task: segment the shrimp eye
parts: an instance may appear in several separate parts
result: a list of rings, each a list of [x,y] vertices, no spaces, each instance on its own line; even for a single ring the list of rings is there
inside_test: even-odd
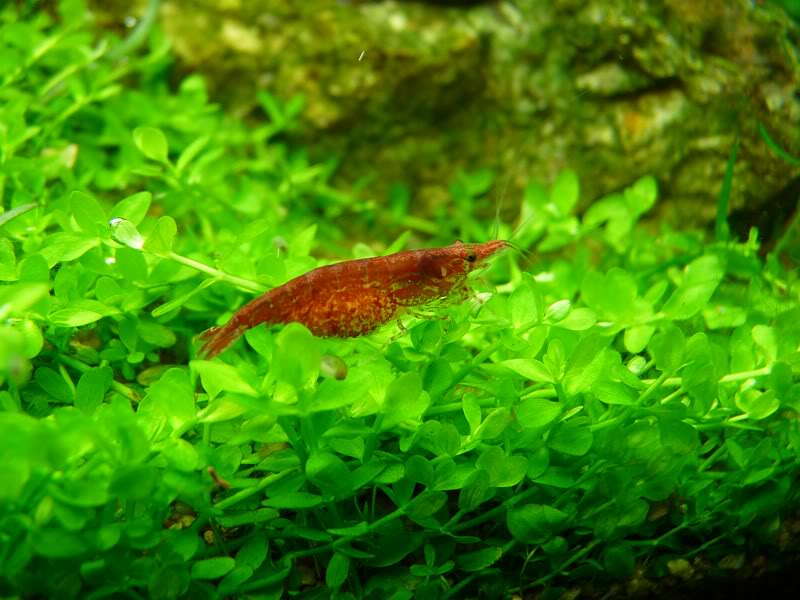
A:
[[[472,253],[471,253],[466,256],[467,263],[468,262],[472,263],[474,262],[478,259],[477,258],[476,254]]]

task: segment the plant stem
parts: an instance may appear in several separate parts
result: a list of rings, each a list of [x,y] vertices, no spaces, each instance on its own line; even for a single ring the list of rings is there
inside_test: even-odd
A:
[[[252,487],[244,489],[216,503],[213,508],[221,511],[230,507],[250,497],[263,490],[269,486],[287,477],[300,471],[300,467],[294,467],[261,479],[258,484]]]
[[[296,431],[291,418],[287,416],[282,416],[277,418],[277,424],[284,430],[290,444],[297,454],[302,464],[303,464],[307,461],[309,452],[307,447],[303,440],[301,440]]]
[[[226,273],[225,272],[200,262],[178,254],[174,252],[170,252],[166,257],[170,259],[186,266],[237,286],[243,289],[257,293],[262,293],[266,291],[265,287],[256,282]]]
[[[454,376],[449,385],[441,392],[437,395],[440,397],[445,393],[457,385],[474,369],[495,352],[502,346],[502,340],[497,339],[478,354]]]
[[[372,430],[367,438],[362,460],[364,464],[369,463],[375,450],[382,426],[384,418],[384,413],[380,412],[376,415]]]
[[[534,581],[519,587],[509,589],[506,593],[506,597],[512,597],[522,592],[544,584],[563,572],[566,568],[590,552],[593,548],[601,543],[598,539],[591,542],[585,547],[575,553],[557,568],[552,569],[548,574]]]
[[[55,357],[59,362],[76,370],[82,373],[89,371],[92,367],[86,364],[81,361],[61,353],[58,353]],[[111,383],[111,388],[118,393],[129,399],[131,402],[138,403],[141,399],[139,394],[129,387],[113,379]]]
[[[247,582],[239,586],[238,590],[242,592],[250,592],[275,585],[282,582],[289,574],[291,570],[291,565],[285,567],[276,573],[265,578]]]
[[[397,509],[374,522],[368,525],[366,531],[357,535],[346,536],[327,544],[306,550],[295,551],[286,554],[283,560],[289,562],[299,558],[310,557],[337,549],[354,540],[373,532],[378,528],[393,520],[397,519],[405,514],[403,509]]]
[[[498,516],[506,513],[509,509],[533,496],[540,491],[538,487],[532,487],[525,491],[509,498],[501,504],[477,517],[463,523],[453,528],[453,533],[474,527],[483,523],[491,520]]]
[[[38,203],[35,202],[22,205],[9,210],[1,214],[0,215],[0,227],[1,227],[15,218],[35,208],[39,207]]]
[[[729,383],[767,375],[771,372],[772,366],[771,365],[757,369],[732,373],[724,376],[719,379],[719,383]],[[680,387],[682,384],[682,377],[669,377],[664,379],[661,383],[664,387]],[[662,378],[660,377],[657,379],[648,379],[642,380],[642,382],[651,385]]]
[[[635,404],[636,407],[641,407],[650,397],[654,395],[657,390],[661,387],[668,378],[667,373],[662,373],[642,394],[637,400]]]

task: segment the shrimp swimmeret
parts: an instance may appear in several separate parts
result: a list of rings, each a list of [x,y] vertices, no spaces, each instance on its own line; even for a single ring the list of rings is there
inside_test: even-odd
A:
[[[239,309],[225,325],[211,328],[200,335],[204,343],[199,353],[209,358],[219,355],[247,330],[262,323],[270,325],[296,322],[302,324],[318,337],[356,337],[368,334],[397,317],[405,310],[447,298],[464,289],[468,274],[485,265],[486,261],[500,251],[511,246],[507,241],[497,240],[483,243],[455,243],[447,247],[398,252],[387,256],[346,261],[314,269],[271,290]]]

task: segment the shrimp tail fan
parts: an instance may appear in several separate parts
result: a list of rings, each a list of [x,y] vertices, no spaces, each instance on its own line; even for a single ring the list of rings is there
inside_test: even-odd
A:
[[[199,335],[199,338],[203,343],[198,353],[199,356],[209,360],[217,356],[223,352],[231,345],[245,332],[248,327],[233,317],[229,322],[222,326],[212,327]]]

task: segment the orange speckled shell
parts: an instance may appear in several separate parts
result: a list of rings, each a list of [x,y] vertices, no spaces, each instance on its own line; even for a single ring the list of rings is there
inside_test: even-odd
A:
[[[203,336],[207,341],[203,350],[212,356],[218,354],[245,330],[262,323],[275,324],[301,323],[318,337],[355,337],[367,334],[395,318],[402,308],[422,305],[447,296],[466,281],[468,273],[507,245],[504,241],[493,241],[480,244],[465,244],[458,242],[448,247],[400,252],[389,256],[347,261],[315,269],[265,293],[239,310],[225,326],[207,331]]]

